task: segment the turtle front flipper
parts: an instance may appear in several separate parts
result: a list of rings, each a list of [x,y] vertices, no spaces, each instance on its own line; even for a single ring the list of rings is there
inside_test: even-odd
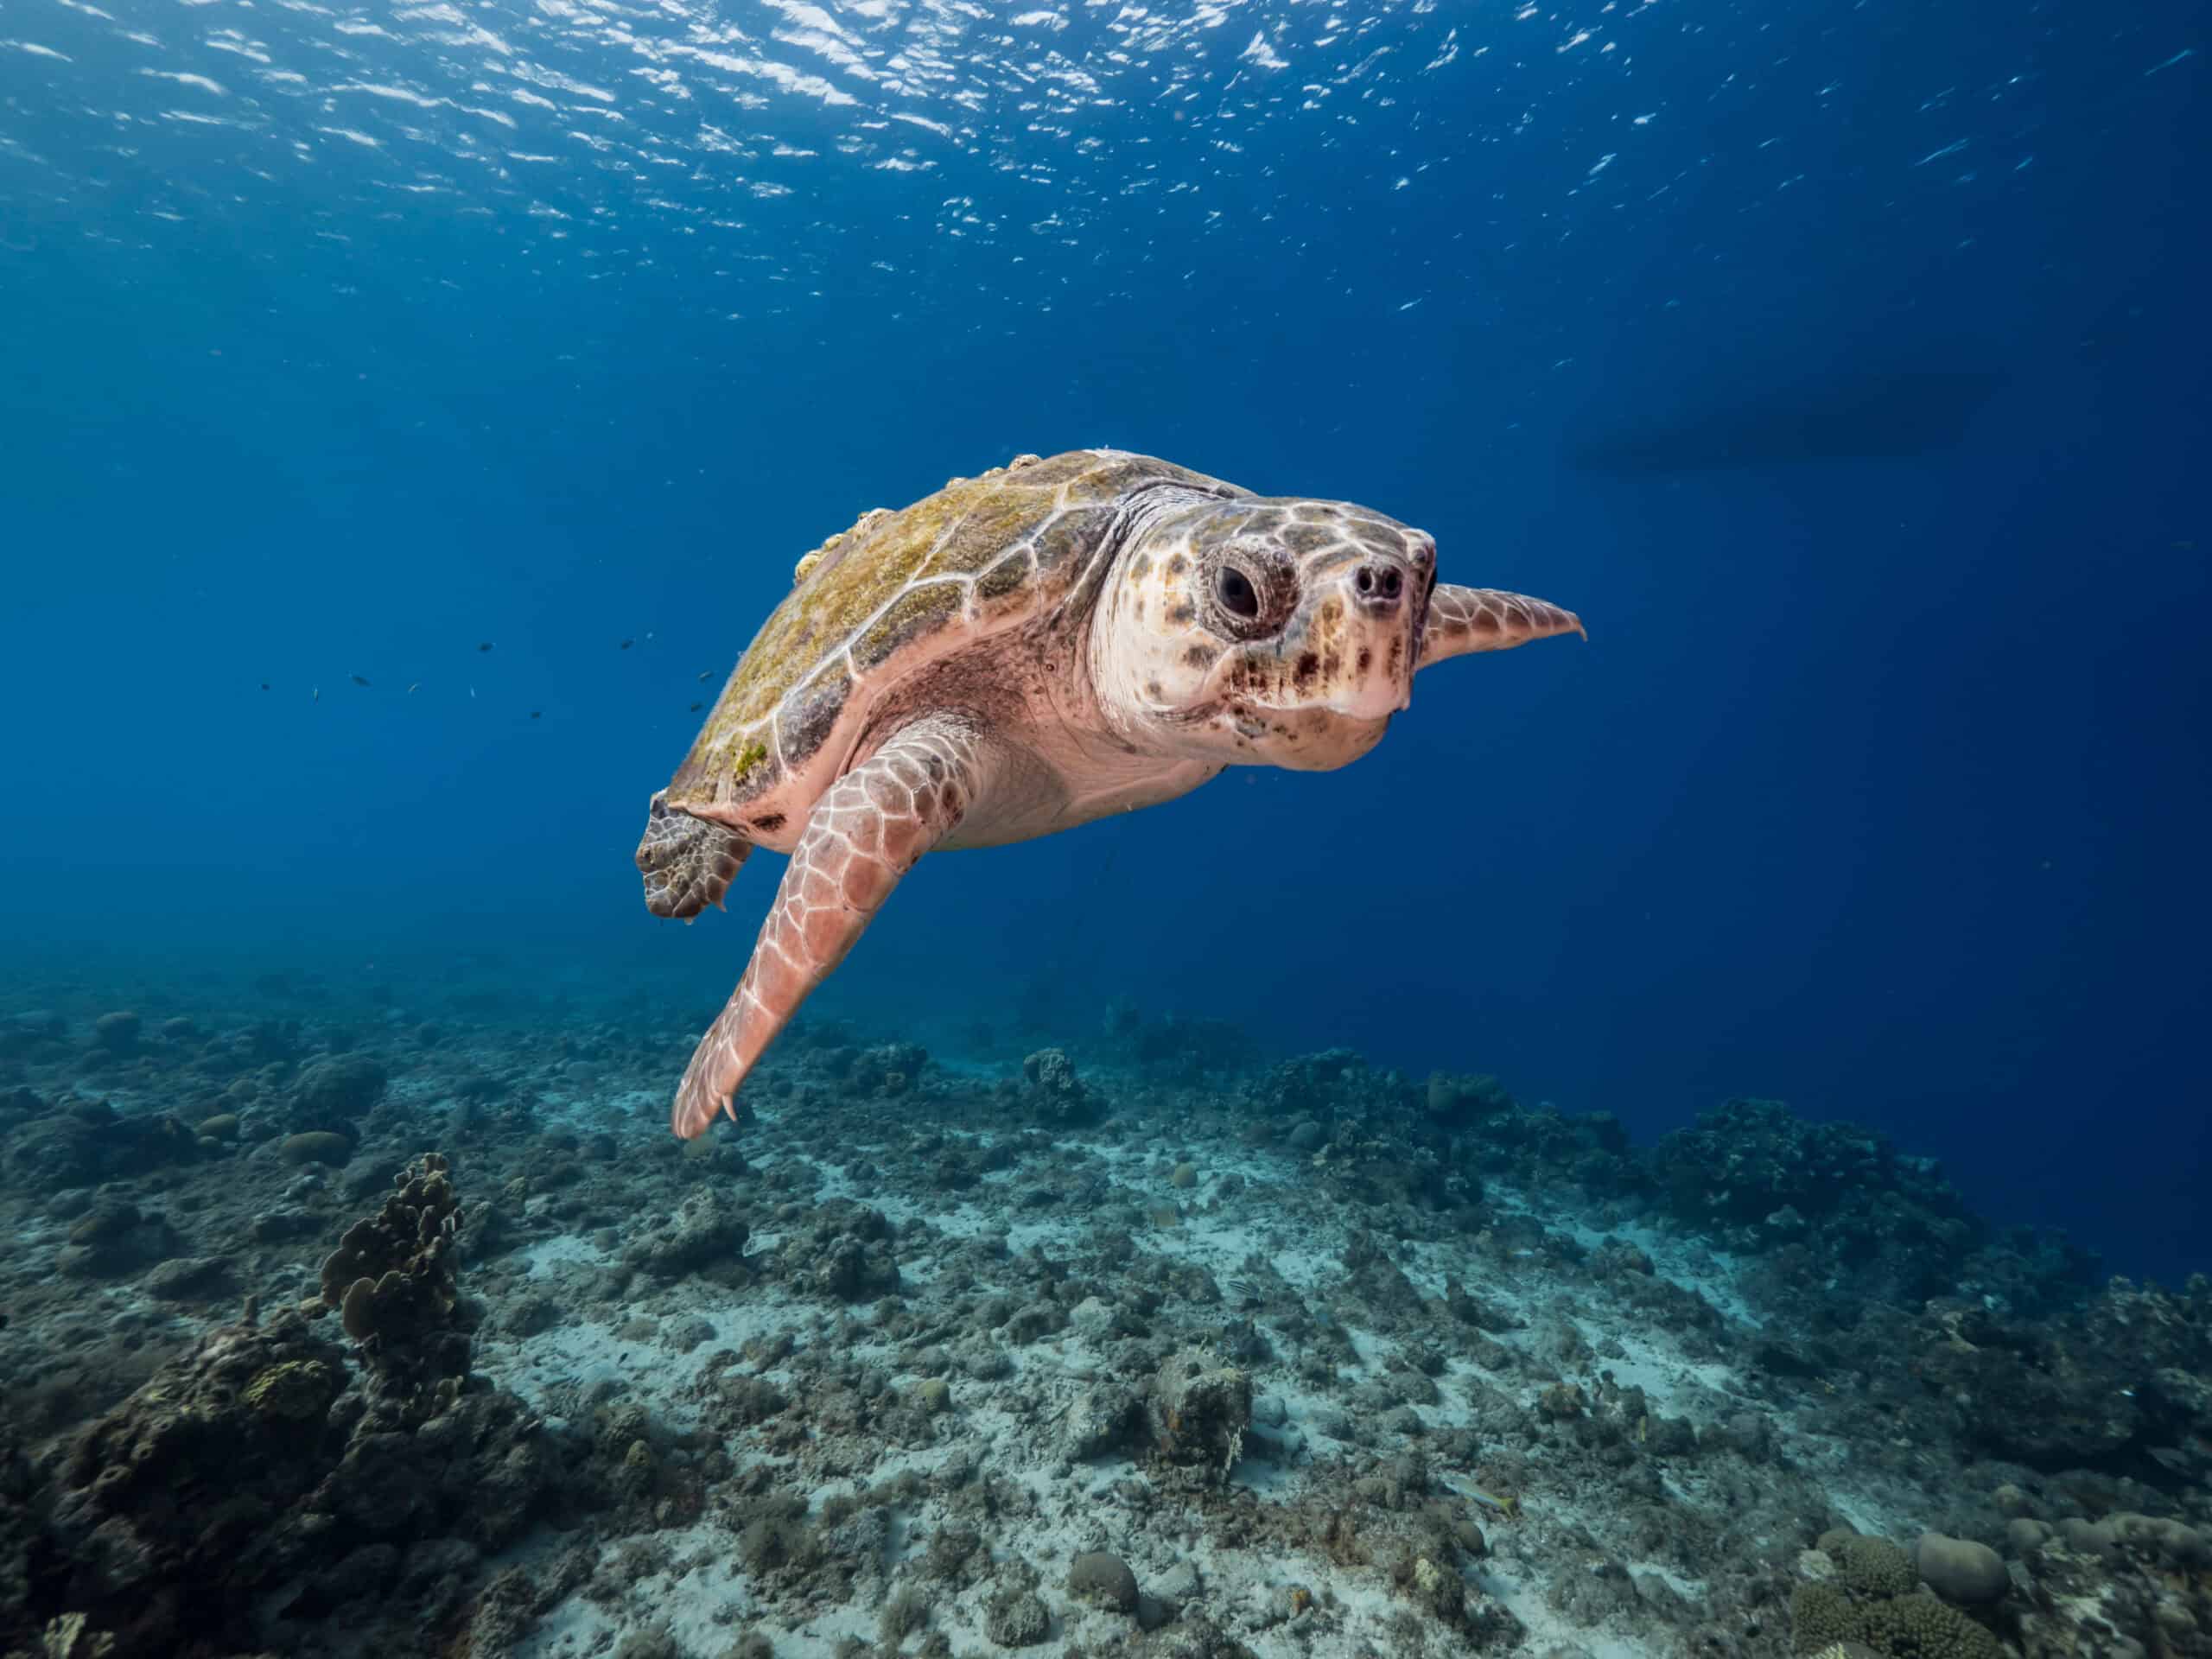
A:
[[[751,844],[728,828],[668,808],[664,791],[651,798],[648,825],[637,849],[634,860],[643,876],[646,906],[655,916],[690,919],[709,904],[720,907],[728,886],[751,851]]]
[[[1547,601],[1505,591],[1439,584],[1431,596],[1416,669],[1423,669],[1446,658],[1472,652],[1508,649],[1536,639],[1567,632],[1587,633],[1578,616]]]
[[[870,757],[836,780],[810,813],[745,971],[730,1001],[697,1046],[677,1092],[672,1113],[673,1131],[686,1140],[703,1133],[719,1110],[731,1113],[734,1091],[805,998],[842,961],[901,877],[959,823],[986,785],[995,749],[987,739],[957,717],[931,715],[900,728]]]

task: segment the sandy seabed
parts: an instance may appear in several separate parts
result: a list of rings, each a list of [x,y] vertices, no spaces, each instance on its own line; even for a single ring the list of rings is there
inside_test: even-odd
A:
[[[1777,1655],[1843,1649],[1910,1659],[2212,1654],[2212,1293],[2107,1282],[2063,1240],[1984,1226],[1930,1166],[1850,1125],[1809,1125],[1770,1103],[1732,1103],[1656,1147],[1632,1148],[1611,1119],[1524,1108],[1481,1076],[1406,1079],[1339,1052],[1265,1063],[1217,1028],[1118,1014],[1088,1040],[941,1058],[827,1024],[793,1035],[747,1091],[751,1122],[678,1144],[664,1109],[690,1033],[613,1016],[559,1025],[382,1007],[283,1011],[155,987],[123,1011],[84,1000],[0,1014],[0,1652],[31,1655],[617,1655],[621,1659],[1040,1653],[1061,1656]]]

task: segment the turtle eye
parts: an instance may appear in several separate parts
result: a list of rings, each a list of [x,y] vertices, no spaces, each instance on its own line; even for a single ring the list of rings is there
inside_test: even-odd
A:
[[[1260,608],[1259,595],[1251,581],[1243,572],[1230,565],[1224,565],[1217,569],[1215,579],[1216,597],[1224,609],[1236,617],[1248,620],[1257,617]]]

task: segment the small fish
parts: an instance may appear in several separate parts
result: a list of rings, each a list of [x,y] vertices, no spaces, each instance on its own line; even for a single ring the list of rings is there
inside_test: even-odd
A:
[[[421,683],[410,683],[407,690],[407,694],[411,695],[417,690]]]
[[[477,696],[476,690],[472,684],[469,688],[469,695],[472,700],[475,700]]]
[[[620,641],[619,649],[626,651],[631,649],[635,642],[631,639],[625,639]]]
[[[696,701],[690,704],[690,712],[696,712],[702,709],[704,703]]]
[[[320,696],[319,686],[313,688],[311,696],[313,701],[319,702]]]
[[[1510,1520],[1520,1519],[1522,1512],[1518,1495],[1509,1495],[1502,1498],[1478,1488],[1469,1486],[1464,1488],[1455,1487],[1450,1488]]]
[[[271,690],[270,683],[264,682],[260,683],[260,689],[265,692]]]
[[[712,670],[700,672],[696,677],[698,683],[704,683],[711,678]]]
[[[477,648],[480,652],[490,652],[493,648],[493,642],[486,641],[480,643]]]
[[[531,710],[530,717],[533,721],[540,719],[542,715],[542,711],[537,710]]]
[[[353,683],[364,687],[369,687],[372,683],[365,677],[356,673],[350,676]]]

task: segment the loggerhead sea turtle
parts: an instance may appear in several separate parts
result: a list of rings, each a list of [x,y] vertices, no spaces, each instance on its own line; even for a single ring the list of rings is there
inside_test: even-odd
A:
[[[694,1053],[673,1103],[673,1129],[686,1139],[703,1132],[804,998],[843,958],[898,881],[927,850],[1011,843],[1180,797],[1236,763],[1331,770],[1365,754],[1408,700],[1414,671],[1448,658],[1582,629],[1577,616],[1542,601],[1436,582],[1433,537],[1357,505],[1265,496],[1150,457],[1098,448],[1016,459],[894,512],[878,508],[798,562],[794,586],[747,649],[670,785],[653,798],[636,859],[653,914],[688,918],[715,904],[756,844],[791,856],[738,988]]]

